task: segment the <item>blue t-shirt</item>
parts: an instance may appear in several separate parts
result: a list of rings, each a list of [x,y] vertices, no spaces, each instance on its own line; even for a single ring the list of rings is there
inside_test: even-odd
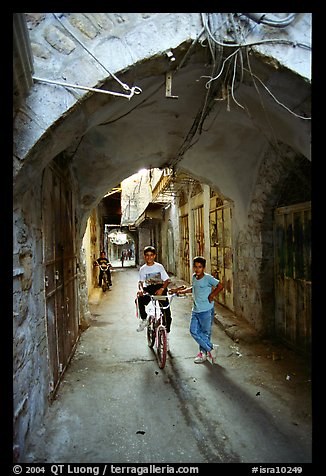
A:
[[[207,299],[212,290],[212,287],[216,287],[220,281],[212,276],[212,275],[204,273],[204,275],[201,279],[197,279],[195,272],[192,277],[193,311],[197,312],[201,312],[205,311],[210,310],[214,307],[214,301],[211,302]]]

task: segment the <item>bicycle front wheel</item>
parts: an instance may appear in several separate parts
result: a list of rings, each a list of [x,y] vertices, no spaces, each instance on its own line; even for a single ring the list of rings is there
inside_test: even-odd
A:
[[[165,366],[167,353],[167,333],[165,328],[161,326],[158,330],[157,340],[158,338],[157,347],[157,355],[159,367],[162,369]]]
[[[155,341],[155,334],[154,317],[152,316],[149,317],[149,322],[147,328],[147,338],[148,346],[151,348],[153,348]]]

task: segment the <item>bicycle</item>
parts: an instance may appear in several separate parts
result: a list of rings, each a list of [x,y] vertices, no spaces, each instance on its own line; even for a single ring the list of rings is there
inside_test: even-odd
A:
[[[167,353],[167,334],[164,310],[168,308],[171,304],[172,300],[178,294],[174,294],[170,295],[150,295],[151,300],[149,304],[151,306],[148,312],[149,318],[148,316],[147,335],[147,343],[150,348],[156,347],[157,353],[157,357],[159,368],[163,369],[166,363]],[[168,305],[164,306],[160,301],[165,301],[169,301]],[[137,318],[138,316],[138,299],[136,298]]]
[[[100,269],[103,273],[102,278],[102,288],[103,292],[106,292],[108,288],[109,290],[108,278],[107,271],[109,267],[109,265],[107,265],[103,263],[104,264],[99,265]]]

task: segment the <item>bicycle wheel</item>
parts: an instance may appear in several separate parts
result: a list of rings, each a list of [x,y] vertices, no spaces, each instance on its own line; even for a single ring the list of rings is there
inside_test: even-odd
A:
[[[147,328],[147,338],[148,346],[151,348],[153,348],[155,341],[155,331],[154,322],[154,318],[153,316],[149,316],[149,322]]]
[[[103,274],[102,283],[102,288],[103,292],[106,292],[107,288],[108,288],[107,283],[107,278],[106,273]]]
[[[158,340],[157,351],[158,362],[160,369],[164,368],[166,362],[167,350],[167,336],[166,329],[163,327],[159,327],[158,332],[158,337],[157,335]]]

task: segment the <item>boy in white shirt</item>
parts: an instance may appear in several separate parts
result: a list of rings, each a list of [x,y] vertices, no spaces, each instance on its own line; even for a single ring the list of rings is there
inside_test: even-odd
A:
[[[137,329],[138,332],[143,331],[148,324],[147,315],[145,307],[150,301],[149,295],[167,295],[167,289],[170,279],[163,265],[155,261],[156,256],[156,252],[155,248],[151,246],[144,247],[144,255],[145,263],[139,270],[139,277],[137,298],[141,320]],[[167,333],[169,334],[172,320],[170,307],[164,310],[165,313]],[[165,301],[161,301],[163,306],[168,306],[168,299]]]

